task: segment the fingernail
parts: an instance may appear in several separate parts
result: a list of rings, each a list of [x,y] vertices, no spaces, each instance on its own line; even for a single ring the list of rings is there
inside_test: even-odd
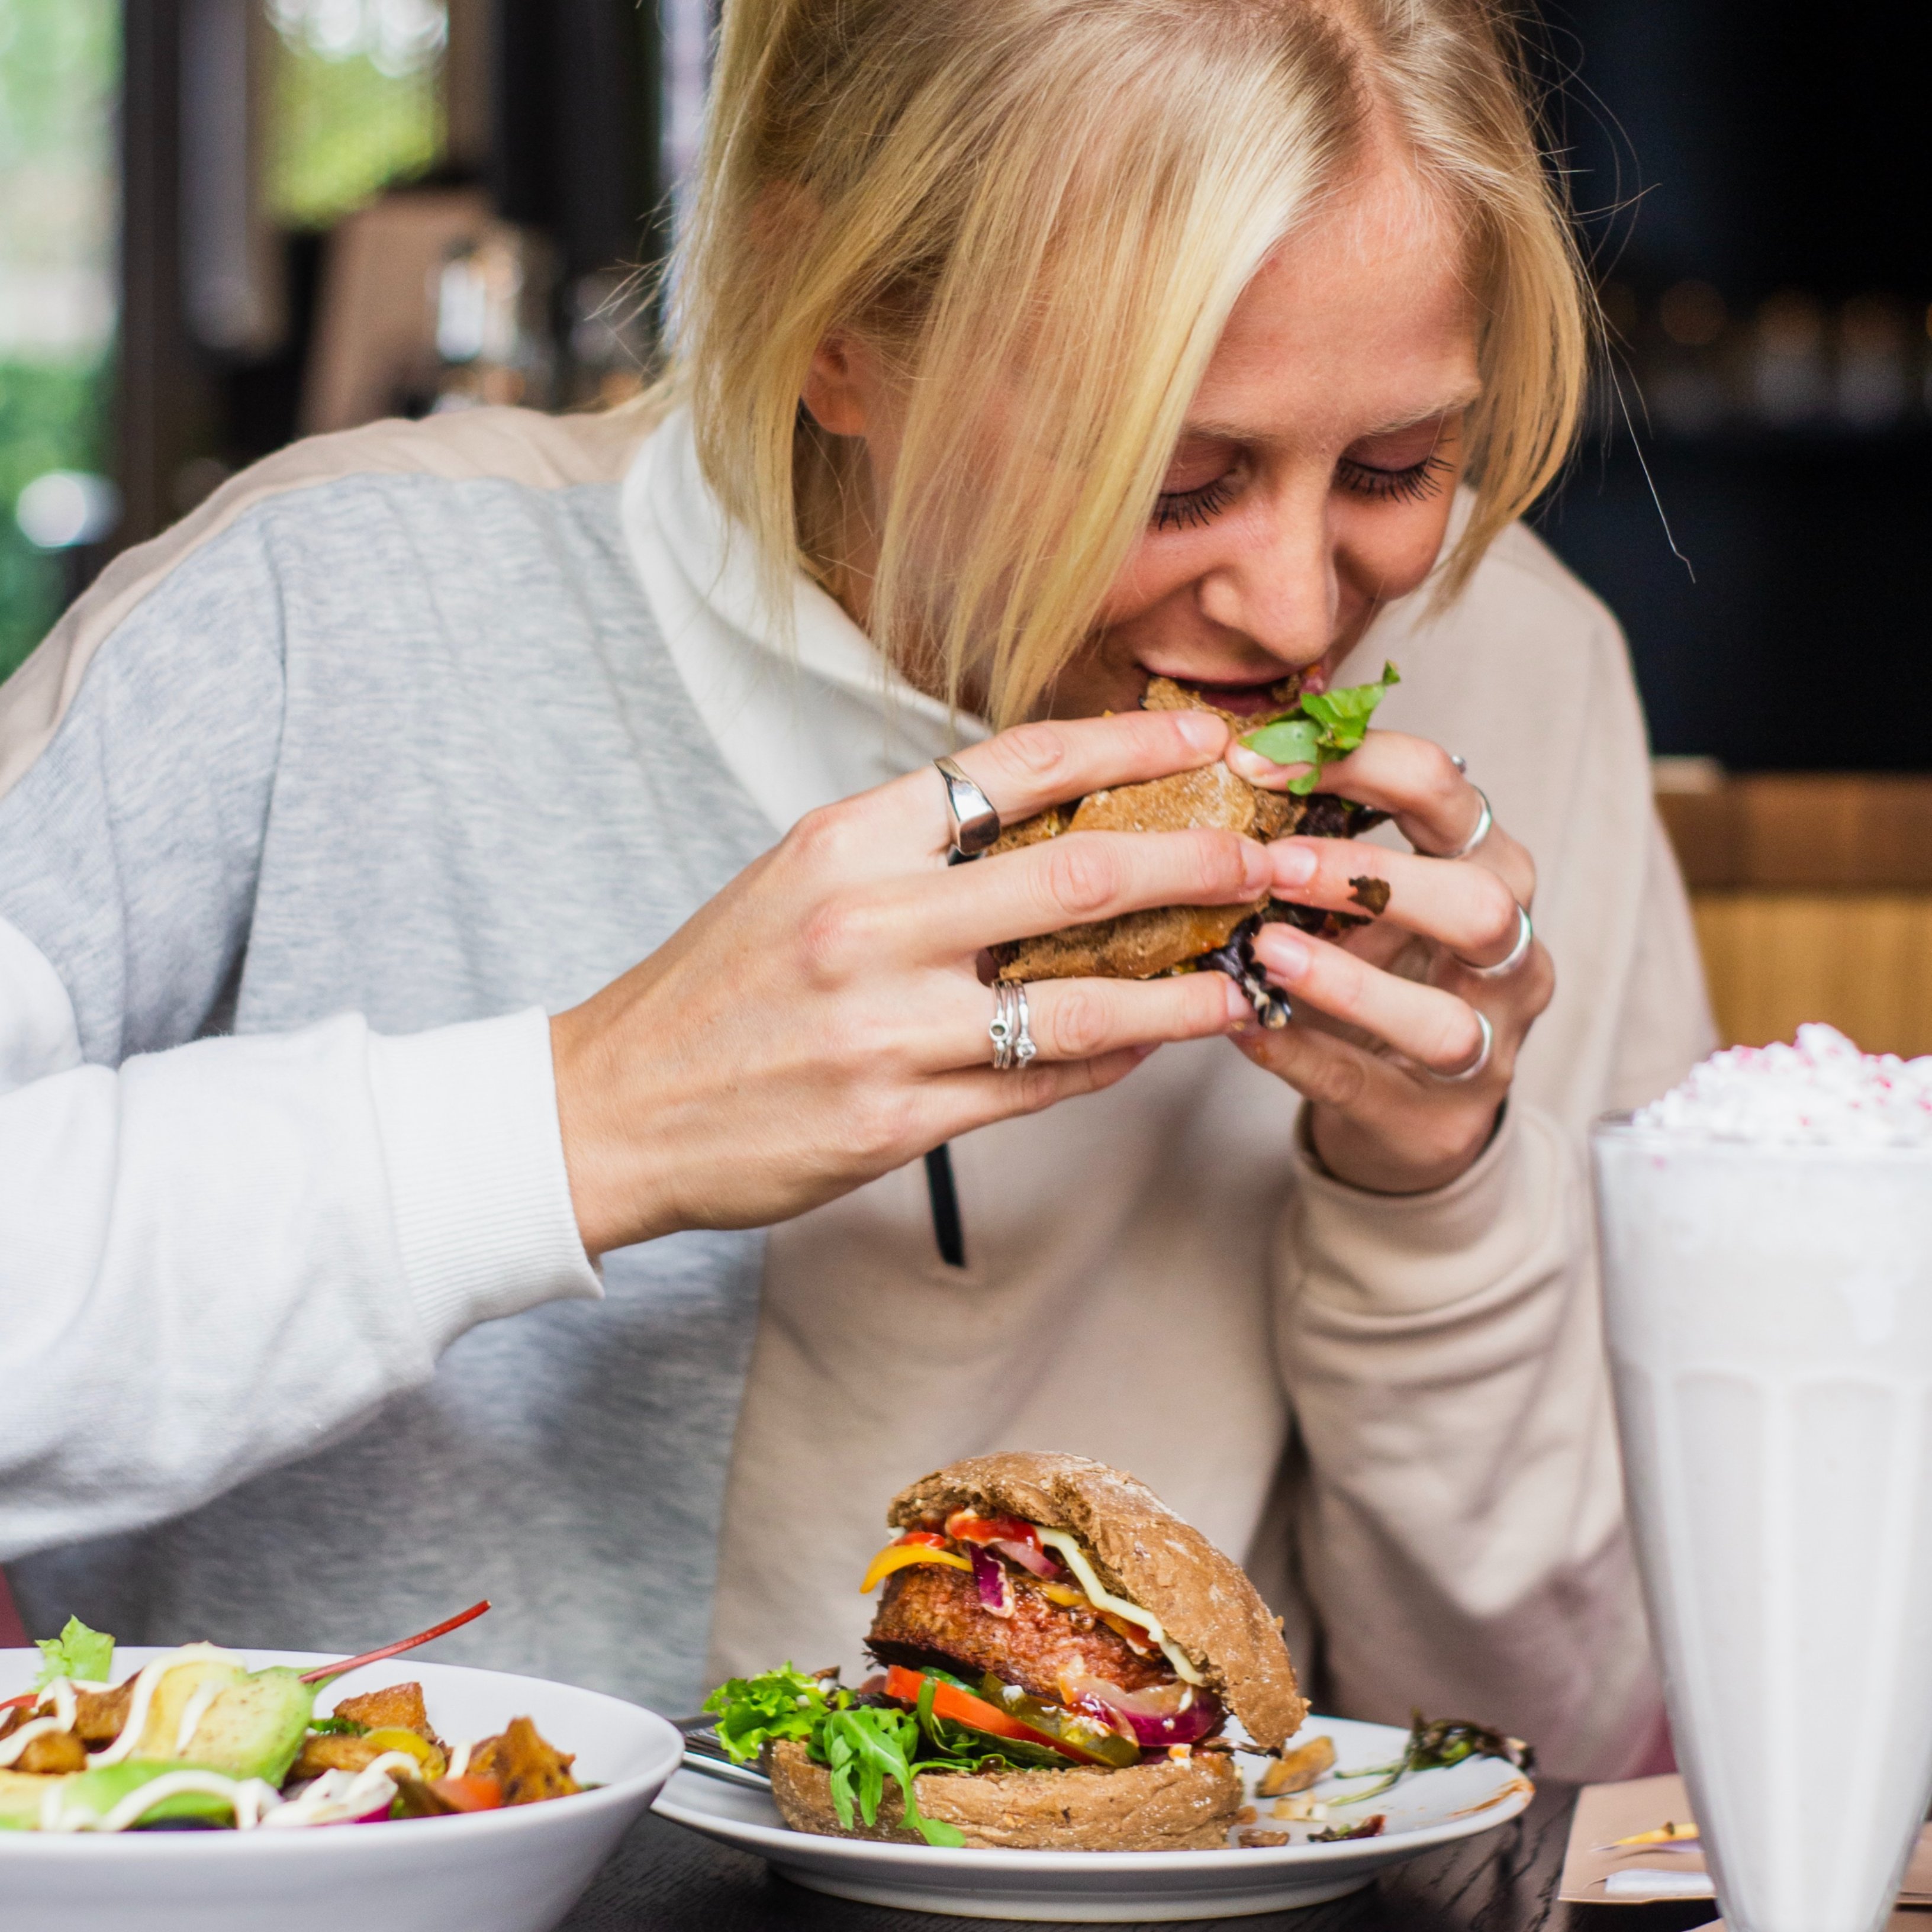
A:
[[[1277,877],[1276,865],[1268,848],[1252,840],[1243,839],[1244,884],[1246,893],[1251,897],[1271,889]]]
[[[1310,768],[1304,764],[1280,765],[1246,748],[1237,740],[1227,750],[1226,760],[1231,769],[1252,782],[1270,788],[1282,788],[1292,778],[1306,772]]]
[[[1244,994],[1232,979],[1224,979],[1225,1004],[1228,1031],[1237,1034],[1254,1024],[1254,1012]]]
[[[1276,921],[1262,926],[1254,940],[1255,952],[1276,978],[1287,980],[1299,980],[1308,970],[1312,961],[1312,950],[1299,934],[1285,925]]]
[[[1220,749],[1225,742],[1228,728],[1220,718],[1208,712],[1184,711],[1172,713],[1177,728],[1191,748],[1205,752]]]
[[[1275,881],[1280,886],[1288,887],[1305,886],[1316,877],[1319,862],[1316,854],[1308,845],[1283,841],[1268,848],[1272,861]]]

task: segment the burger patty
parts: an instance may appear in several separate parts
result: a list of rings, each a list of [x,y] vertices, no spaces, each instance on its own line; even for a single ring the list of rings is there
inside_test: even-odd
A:
[[[990,1672],[1042,1700],[1059,1701],[1059,1676],[1068,1670],[1102,1678],[1130,1692],[1174,1681],[1174,1673],[1160,1654],[1144,1659],[1088,1606],[1058,1606],[1026,1579],[1013,1576],[1014,1612],[1010,1617],[995,1616],[981,1604],[974,1577],[951,1567],[922,1564],[898,1570],[888,1580],[866,1646],[880,1661],[915,1667],[926,1661],[944,1660],[973,1672]]]

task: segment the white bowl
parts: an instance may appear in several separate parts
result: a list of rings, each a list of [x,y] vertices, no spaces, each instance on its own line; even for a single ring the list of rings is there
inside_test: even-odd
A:
[[[376,1926],[435,1932],[550,1932],[669,1778],[681,1758],[682,1738],[662,1718],[608,1695],[531,1678],[402,1658],[358,1670],[323,1690],[318,1706],[391,1684],[419,1680],[436,1731],[451,1742],[493,1736],[517,1715],[530,1716],[548,1742],[576,1756],[574,1775],[601,1788],[566,1798],[484,1813],[381,1823],[277,1831],[54,1834],[0,1830],[0,1923],[10,1932],[357,1932]],[[32,1684],[40,1659],[36,1652],[0,1650],[0,1696]],[[332,1660],[326,1654],[238,1651],[252,1668],[281,1664],[307,1670]],[[113,1675],[118,1682],[160,1652],[118,1646]]]

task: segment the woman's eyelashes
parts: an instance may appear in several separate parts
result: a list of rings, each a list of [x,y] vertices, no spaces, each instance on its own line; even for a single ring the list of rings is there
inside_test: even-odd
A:
[[[1414,464],[1398,468],[1378,467],[1345,456],[1337,465],[1336,481],[1352,494],[1380,501],[1417,502],[1438,494],[1455,467],[1449,460],[1433,452]]]
[[[1152,520],[1156,531],[1198,527],[1208,522],[1228,504],[1236,493],[1237,479],[1231,472],[1201,485],[1186,489],[1162,491],[1157,497]]]

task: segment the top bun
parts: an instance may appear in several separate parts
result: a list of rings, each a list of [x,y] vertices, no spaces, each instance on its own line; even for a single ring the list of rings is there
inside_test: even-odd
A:
[[[1072,1533],[1089,1555],[1104,1587],[1150,1612],[1259,1746],[1276,1750],[1300,1728],[1307,1711],[1280,1628],[1243,1570],[1136,1479],[1090,1459],[1051,1452],[1014,1451],[965,1460],[924,1477],[894,1496],[886,1516],[890,1525],[903,1528],[965,1507],[980,1514],[1010,1515]]]

